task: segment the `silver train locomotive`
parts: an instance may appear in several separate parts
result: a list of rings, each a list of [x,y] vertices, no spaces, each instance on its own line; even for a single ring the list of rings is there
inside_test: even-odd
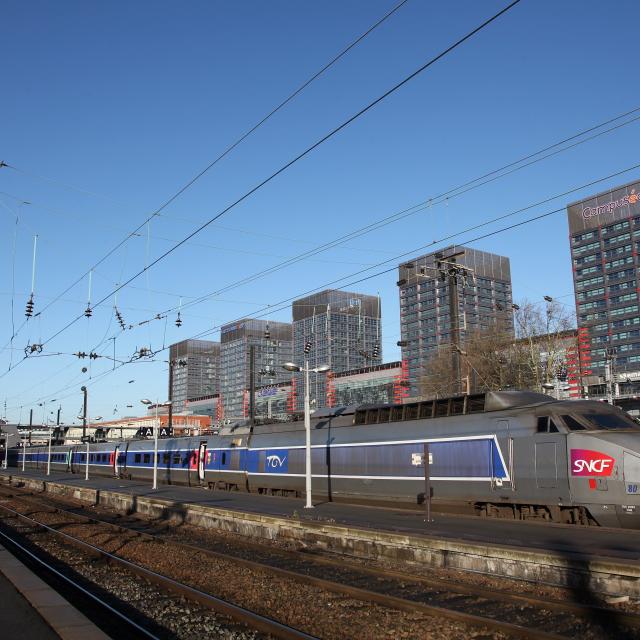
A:
[[[311,421],[313,498],[367,503],[418,504],[425,502],[425,450],[428,455],[434,509],[472,511],[481,516],[516,519],[539,519],[557,522],[640,528],[640,426],[621,410],[596,401],[557,401],[548,396],[529,392],[504,391],[404,404],[332,408],[315,411]],[[305,483],[305,431],[301,421],[250,426],[240,423],[226,428],[217,436],[160,439],[158,457],[159,482],[203,486],[211,489],[248,491],[267,495],[302,496]],[[52,447],[51,469],[83,474],[88,463],[91,473],[150,480],[153,472],[153,440],[133,440],[91,444],[87,461],[85,444]],[[48,447],[25,449],[24,462],[27,467],[47,467]],[[23,452],[14,451],[9,463],[21,466]]]

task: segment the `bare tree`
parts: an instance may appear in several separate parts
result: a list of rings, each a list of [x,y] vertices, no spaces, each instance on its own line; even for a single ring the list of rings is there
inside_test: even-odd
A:
[[[425,363],[423,376],[420,381],[421,394],[428,397],[452,395],[460,391],[478,392],[510,388],[543,391],[542,385],[560,376],[565,366],[565,350],[575,342],[573,316],[560,304],[551,300],[542,308],[526,300],[516,306],[514,317],[516,336],[508,325],[496,323],[486,330],[467,333],[459,350],[452,345],[442,345],[436,354]],[[453,349],[458,351],[461,381],[457,379],[454,364]]]

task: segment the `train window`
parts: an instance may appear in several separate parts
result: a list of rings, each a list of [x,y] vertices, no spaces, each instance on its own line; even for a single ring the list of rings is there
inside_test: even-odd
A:
[[[90,461],[93,462],[95,461],[95,454],[90,454]]]
[[[143,462],[146,464],[151,462],[151,455],[146,453],[145,452]]]
[[[625,416],[613,413],[611,414],[589,414],[582,416],[588,420],[596,429],[608,429],[606,430],[617,429],[638,428],[637,424]]]
[[[433,414],[433,401],[425,402],[420,403],[419,413],[419,417],[424,419],[425,418],[431,418]]]
[[[108,460],[107,454],[102,454],[102,462],[107,462]]]
[[[559,431],[556,425],[551,417],[547,416],[542,416],[537,418],[537,433],[558,433]]]
[[[221,454],[221,465],[225,465],[226,463],[226,452],[223,451]]]
[[[451,415],[460,415],[464,413],[464,397],[451,398]]]
[[[380,423],[384,423],[389,422],[391,412],[391,408],[389,407],[384,407],[379,409],[379,421]]]
[[[402,420],[403,410],[403,406],[401,405],[397,405],[392,407],[391,412],[391,421],[393,422]]]
[[[163,464],[168,464],[170,459],[170,455],[168,453],[164,453],[163,456]]]
[[[366,422],[366,411],[364,410],[358,410],[355,415],[354,424],[358,425],[367,423]]]
[[[447,416],[449,413],[449,399],[443,399],[439,400],[436,400],[435,415],[436,417],[443,416]]]
[[[468,396],[467,403],[467,413],[483,412],[485,404],[485,395],[484,394],[480,395],[474,395]]]
[[[86,454],[81,454],[81,461],[84,462],[86,461]]]
[[[586,430],[585,426],[578,422],[576,419],[569,415],[562,415],[562,418],[566,425],[571,431],[582,430]]]
[[[137,453],[136,452],[134,460],[136,464],[141,462],[141,454]]]
[[[414,403],[406,405],[405,412],[405,420],[410,420],[417,419],[419,414],[419,404]]]
[[[179,454],[177,454],[173,456],[173,465],[177,465],[181,463],[180,462],[181,459]]]
[[[378,409],[368,409],[367,412],[366,420],[367,424],[376,424],[378,421]]]

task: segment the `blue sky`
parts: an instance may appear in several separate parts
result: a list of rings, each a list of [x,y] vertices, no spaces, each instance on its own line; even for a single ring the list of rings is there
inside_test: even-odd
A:
[[[63,420],[72,422],[81,404],[80,385],[90,385],[90,414],[107,418],[141,412],[140,397],[166,397],[166,351],[153,362],[140,362],[109,372],[113,364],[104,358],[91,363],[64,354],[93,349],[110,356],[116,335],[116,358],[126,361],[141,345],[156,349],[197,334],[424,245],[433,240],[636,164],[639,125],[635,123],[285,269],[183,310],[183,327],[174,327],[175,313],[119,334],[111,300],[49,342],[50,337],[87,307],[87,278],[18,332],[10,351],[13,248],[15,231],[15,326],[22,326],[30,288],[32,235],[39,234],[35,292],[36,312],[43,308],[238,137],[396,4],[388,1],[303,3],[297,2],[86,3],[10,2],[5,3],[0,31],[4,52],[0,158],[15,168],[0,168],[0,293],[2,297],[0,333],[0,403],[6,398],[8,418],[24,420],[29,408],[53,399],[47,412],[62,404]],[[120,292],[117,303],[127,323],[136,324],[180,303],[216,290],[324,242],[410,206],[607,119],[640,106],[633,63],[638,58],[635,38],[623,27],[640,21],[640,5],[634,1],[525,1],[365,115]],[[337,125],[505,5],[498,1],[409,2],[94,271],[91,298],[100,298]],[[476,248],[510,256],[515,299],[539,300],[549,294],[573,306],[566,217],[563,213],[478,242]],[[399,320],[395,272],[355,285],[356,290],[383,296],[384,359],[398,358]],[[514,218],[515,222],[639,176],[637,170]],[[45,341],[43,357],[29,358],[7,373],[8,365],[22,359],[26,344]],[[274,309],[269,318],[290,321],[289,309]]]

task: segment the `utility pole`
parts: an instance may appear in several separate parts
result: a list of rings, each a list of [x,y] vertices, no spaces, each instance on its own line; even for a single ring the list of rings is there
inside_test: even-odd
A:
[[[455,378],[455,393],[461,393],[462,385],[460,361],[460,327],[459,304],[458,285],[461,280],[464,285],[467,275],[473,275],[473,270],[456,262],[456,258],[465,254],[464,250],[445,257],[442,253],[436,254],[436,267],[440,280],[447,283],[450,321],[451,341],[452,347],[451,351],[452,365]],[[467,375],[467,391],[469,386],[469,379]]]
[[[606,385],[607,401],[610,405],[614,404],[614,393],[615,363],[616,357],[616,351],[615,347],[607,347],[605,354],[606,359],[605,364],[605,379]]]
[[[253,432],[253,428],[255,424],[255,348],[256,344],[249,344],[249,410],[250,432]]]
[[[83,440],[85,440],[87,436],[87,390],[86,386],[82,386],[81,389],[83,393],[83,412],[82,416],[83,430]]]

